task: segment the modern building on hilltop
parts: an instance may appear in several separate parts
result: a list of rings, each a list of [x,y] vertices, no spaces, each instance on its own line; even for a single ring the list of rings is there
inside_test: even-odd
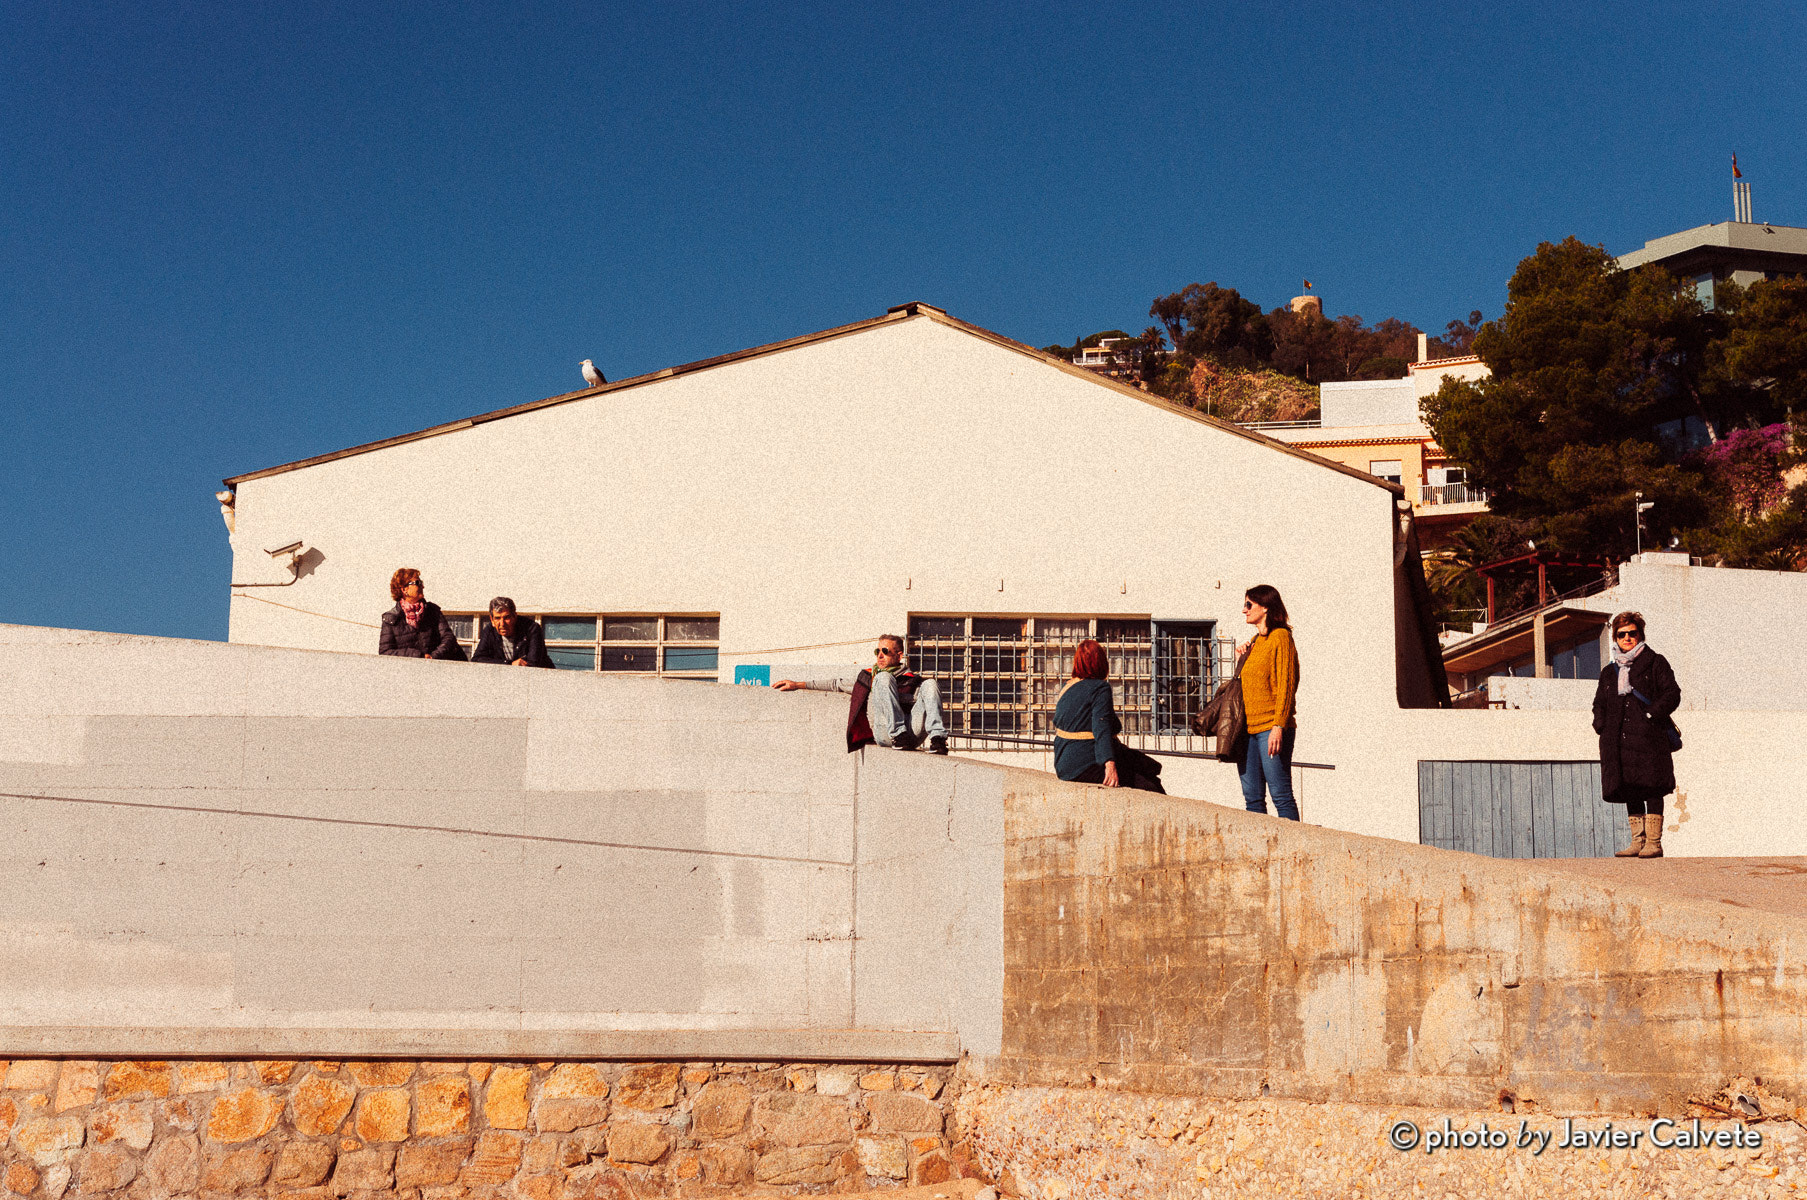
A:
[[[1807,274],[1807,228],[1781,226],[1745,221],[1731,221],[1698,227],[1648,241],[1643,248],[1618,257],[1619,267],[1627,269],[1654,263],[1691,282],[1703,304],[1714,308],[1716,286],[1730,281],[1744,287],[1762,280]]]

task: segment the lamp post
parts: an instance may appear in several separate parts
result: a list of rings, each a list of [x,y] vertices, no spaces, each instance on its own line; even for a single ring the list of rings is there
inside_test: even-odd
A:
[[[1644,513],[1654,507],[1654,502],[1643,502],[1641,491],[1636,491],[1635,496],[1635,537],[1638,555],[1641,556],[1641,536],[1643,529]]]

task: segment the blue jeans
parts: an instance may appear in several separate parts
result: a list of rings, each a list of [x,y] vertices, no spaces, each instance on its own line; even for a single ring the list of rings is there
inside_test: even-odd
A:
[[[915,693],[913,704],[909,710],[903,710],[895,676],[886,672],[874,672],[867,710],[868,720],[878,745],[888,747],[904,744],[912,748],[930,738],[946,736],[938,683],[932,678],[922,679]]]
[[[1239,769],[1246,810],[1266,814],[1264,787],[1271,793],[1276,814],[1283,819],[1299,821],[1299,814],[1292,790],[1290,773],[1297,730],[1290,728],[1283,730],[1269,730],[1249,737],[1247,751]],[[1267,753],[1270,735],[1282,733],[1281,752],[1274,757]]]

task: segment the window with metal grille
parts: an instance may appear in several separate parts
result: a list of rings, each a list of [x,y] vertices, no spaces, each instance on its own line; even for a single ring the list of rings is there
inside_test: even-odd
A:
[[[1215,638],[1213,622],[1155,622],[1144,616],[990,616],[911,615],[908,654],[913,669],[939,681],[949,733],[983,747],[987,734],[1041,741],[1051,738],[1056,700],[1071,675],[1073,651],[1086,638],[1098,639],[1109,659],[1114,706],[1123,726],[1123,742],[1144,749],[1203,749],[1204,739],[1193,737],[1189,724],[1228,669],[1229,642]],[[1038,748],[994,741],[990,748],[1034,750]]]
[[[611,672],[710,680],[718,679],[719,615],[656,615],[556,614],[522,613],[542,623],[549,657],[558,669]],[[487,613],[446,614],[467,655],[472,651]]]

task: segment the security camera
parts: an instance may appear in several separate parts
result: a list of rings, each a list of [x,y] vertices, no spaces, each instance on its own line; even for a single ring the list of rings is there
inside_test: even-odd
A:
[[[267,550],[267,554],[273,557],[280,557],[284,555],[297,555],[304,545],[303,541],[299,540],[279,548]]]

